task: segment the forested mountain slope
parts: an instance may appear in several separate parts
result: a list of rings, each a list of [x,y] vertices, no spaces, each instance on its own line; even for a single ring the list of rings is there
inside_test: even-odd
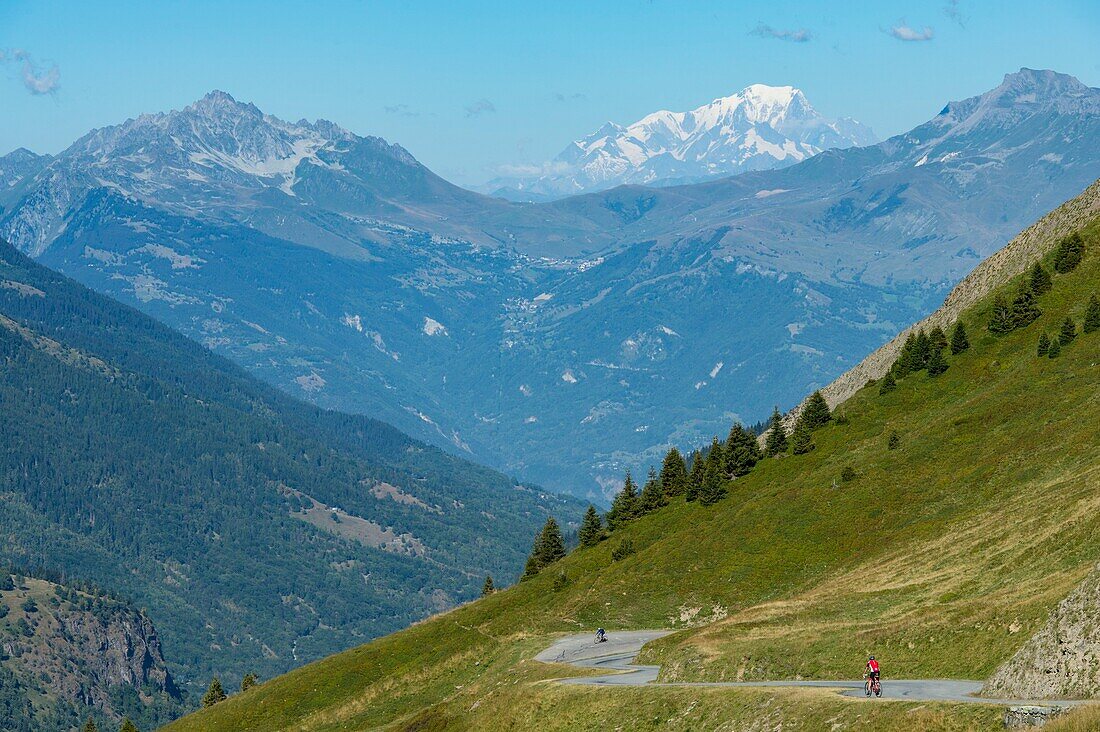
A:
[[[1088,573],[1100,555],[1100,299],[1100,219],[1094,217],[1071,234],[1044,238],[1028,272],[990,289],[960,313],[944,343],[927,331],[888,378],[864,386],[819,426],[790,436],[791,446],[735,480],[705,478],[698,501],[674,495],[664,507],[621,521],[607,540],[576,550],[520,585],[396,634],[295,671],[169,727],[173,730],[499,729],[772,728],[1001,729],[1002,710],[994,707],[903,702],[864,705],[820,691],[580,688],[535,682],[577,670],[529,661],[559,631],[664,627],[680,629],[643,650],[643,661],[661,664],[665,681],[857,677],[867,653],[876,653],[890,678],[984,678],[1016,652]]]
[[[0,469],[0,561],[95,583],[146,607],[162,638],[173,672],[184,685],[204,682],[216,671],[229,683],[249,670],[268,676],[403,626],[475,595],[488,572],[505,582],[517,575],[531,534],[550,511],[576,517],[578,506],[429,447],[374,419],[325,411],[289,398],[163,325],[70,281],[0,243]]]

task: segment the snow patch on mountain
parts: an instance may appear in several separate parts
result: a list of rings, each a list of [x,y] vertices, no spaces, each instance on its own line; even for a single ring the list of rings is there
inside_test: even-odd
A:
[[[827,149],[869,145],[877,141],[871,129],[851,119],[829,120],[816,111],[801,91],[791,86],[776,87],[756,84],[688,112],[656,111],[625,127],[609,122],[587,137],[575,141],[545,166],[526,169],[526,175],[517,175],[518,167],[483,186],[487,192],[513,191],[506,197],[540,199],[605,189],[622,184],[651,184],[663,181],[690,182],[752,170],[764,170],[796,163]],[[760,198],[785,191],[760,191]]]
[[[444,325],[430,317],[425,317],[423,322],[422,331],[425,335],[432,336],[447,336],[450,334]]]

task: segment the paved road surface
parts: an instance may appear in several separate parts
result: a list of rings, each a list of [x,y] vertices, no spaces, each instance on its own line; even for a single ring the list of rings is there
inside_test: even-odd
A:
[[[863,681],[685,682],[657,684],[659,666],[632,664],[633,660],[646,643],[669,634],[668,630],[609,631],[608,641],[597,645],[593,641],[593,634],[580,634],[563,637],[535,657],[537,661],[565,663],[579,667],[606,670],[608,675],[561,679],[558,683],[582,685],[630,686],[646,685],[705,687],[814,687],[836,689],[844,696],[861,697],[865,695]],[[1011,705],[1071,706],[1081,702],[990,699],[973,696],[982,688],[982,682],[955,680],[901,680],[885,679],[883,683],[883,699],[966,702]]]

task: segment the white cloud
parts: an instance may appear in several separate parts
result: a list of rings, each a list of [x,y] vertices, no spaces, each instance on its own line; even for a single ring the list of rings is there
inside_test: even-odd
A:
[[[934,32],[932,28],[927,25],[920,30],[915,29],[907,25],[904,22],[891,28],[888,33],[898,40],[909,42],[920,42],[933,40]]]
[[[773,38],[779,40],[798,43],[805,43],[813,39],[812,33],[808,30],[803,28],[795,29],[778,29],[766,24],[760,23],[750,34],[764,38]]]
[[[472,117],[480,115],[484,113],[496,113],[495,105],[489,99],[482,98],[466,106],[465,109],[467,117]]]
[[[55,93],[60,85],[60,74],[59,67],[55,64],[51,64],[47,67],[40,64],[26,51],[22,49],[0,50],[0,64],[21,63],[21,76],[25,88],[33,95],[45,95]]]

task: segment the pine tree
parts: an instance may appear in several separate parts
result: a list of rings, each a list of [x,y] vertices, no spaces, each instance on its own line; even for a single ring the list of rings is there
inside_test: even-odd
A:
[[[761,458],[761,454],[756,436],[737,423],[731,429],[725,446],[726,474],[738,477],[748,474]]]
[[[685,462],[677,448],[673,447],[666,453],[660,474],[660,479],[665,495],[670,497],[684,494],[687,490],[688,474]]]
[[[1037,356],[1042,357],[1047,355],[1051,344],[1051,341],[1046,332],[1042,332],[1039,337],[1037,348]]]
[[[1057,337],[1052,339],[1047,351],[1047,356],[1050,358],[1056,358],[1060,355],[1061,349],[1061,345],[1060,341]]]
[[[948,345],[948,340],[945,333],[940,326],[935,326],[930,333],[929,336],[930,343],[933,351],[941,351],[946,349]]]
[[[481,595],[483,597],[489,596],[495,592],[495,586],[491,575],[487,575],[483,584]]]
[[[692,456],[691,468],[689,476],[687,491],[685,493],[685,497],[688,502],[693,501],[697,498],[701,489],[705,470],[705,461],[700,451],[696,450]]]
[[[564,538],[558,523],[551,515],[545,523],[540,537],[541,547],[541,560],[543,568],[565,557],[566,553]]]
[[[1032,291],[1036,297],[1043,295],[1051,289],[1052,285],[1052,279],[1050,275],[1040,262],[1036,262],[1030,272],[1028,280]]]
[[[903,345],[898,358],[892,366],[892,370],[898,379],[903,378],[914,370],[914,362],[916,347],[916,334],[912,331],[910,331]]]
[[[639,511],[637,490],[629,470],[626,473],[623,487],[613,500],[611,509],[607,515],[608,527],[612,532],[635,518]]]
[[[952,332],[951,341],[951,351],[953,355],[957,355],[969,349],[970,345],[964,324],[961,321],[957,321]]]
[[[1058,339],[1063,347],[1069,345],[1077,336],[1077,332],[1075,323],[1072,317],[1067,317],[1064,321],[1060,330]]]
[[[896,379],[894,377],[892,371],[888,371],[880,383],[880,387],[879,391],[880,395],[886,394],[896,389],[897,385]]]
[[[948,364],[942,350],[936,349],[932,352],[927,368],[929,376],[935,377],[944,373],[948,368]]]
[[[790,437],[790,448],[793,455],[805,454],[815,449],[811,432],[804,420],[800,418],[797,423]]]
[[[641,513],[650,513],[659,509],[667,504],[667,500],[656,470],[651,467],[648,474],[647,481],[642,491],[640,499]]]
[[[1055,271],[1061,273],[1067,273],[1075,269],[1082,260],[1084,249],[1084,241],[1079,231],[1074,233],[1061,239],[1055,251],[1053,263]]]
[[[699,497],[701,505],[712,505],[726,496],[726,489],[719,460],[708,460]]]
[[[706,463],[704,467],[708,466],[712,463],[716,463],[720,474],[725,474],[726,468],[726,456],[724,446],[716,436],[712,438],[712,442],[705,459]]]
[[[787,436],[782,423],[782,417],[776,405],[770,420],[770,428],[767,437],[765,449],[765,454],[773,457],[787,451]]]
[[[522,581],[536,575],[548,566],[559,560],[565,556],[565,543],[559,526],[551,515],[536,538],[526,564]]]
[[[1025,327],[1035,320],[1042,314],[1040,309],[1035,305],[1035,298],[1030,286],[1025,284],[1020,290],[1013,302],[1011,319],[1013,329]]]
[[[899,433],[895,430],[890,433],[888,440],[888,450],[896,450],[900,446],[901,440]]]
[[[923,329],[919,329],[915,342],[913,370],[923,370],[927,365],[931,356],[932,348],[931,342],[927,333]]]
[[[998,294],[995,298],[990,322],[988,327],[991,332],[997,334],[1003,334],[1011,331],[1013,327],[1012,318],[1012,312],[1010,308],[1002,295]]]
[[[93,718],[89,717],[85,723],[82,728],[82,732],[98,732],[98,728]]]
[[[800,417],[799,421],[805,424],[808,430],[812,430],[822,426],[832,420],[832,414],[826,401],[820,391],[815,391],[808,399]]]
[[[1084,321],[1083,332],[1087,334],[1100,330],[1100,300],[1094,295],[1092,295],[1086,310]]]
[[[585,548],[594,546],[600,542],[603,538],[604,532],[601,518],[594,506],[590,505],[587,510],[578,533],[578,537],[580,546]]]
[[[209,686],[201,701],[203,706],[207,708],[211,707],[227,698],[220,681],[218,677],[214,677]]]
[[[118,732],[139,732],[137,727],[128,717],[124,717]]]
[[[246,673],[242,678],[240,686],[240,691],[242,692],[246,691],[256,685],[258,681],[258,677],[253,673]],[[488,578],[491,582],[491,578]]]

